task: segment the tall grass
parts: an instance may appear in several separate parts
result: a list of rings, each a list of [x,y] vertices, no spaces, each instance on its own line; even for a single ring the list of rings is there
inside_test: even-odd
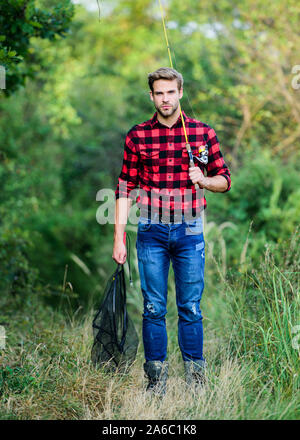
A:
[[[272,385],[275,391],[283,392],[290,396],[299,386],[299,351],[293,345],[293,329],[299,322],[300,317],[299,313],[300,307],[299,294],[299,266],[294,265],[289,268],[298,270],[285,270],[284,267],[280,268],[276,265],[271,255],[267,252],[265,256],[265,260],[258,271],[245,275],[243,283],[239,285],[235,282],[227,291],[227,297],[232,309],[234,328],[233,347],[240,355],[252,360],[260,366],[259,370],[262,374],[262,382],[272,380]]]
[[[162,399],[148,397],[145,392],[146,380],[143,373],[143,348],[141,343],[136,360],[128,374],[109,373],[102,369],[95,370],[90,359],[92,336],[91,322],[96,308],[87,311],[79,310],[65,314],[47,307],[36,298],[31,298],[16,305],[12,299],[2,298],[2,306],[6,307],[7,343],[5,350],[0,351],[0,418],[22,419],[213,419],[299,419],[299,351],[293,342],[293,328],[299,324],[299,235],[295,235],[283,249],[281,266],[267,249],[259,269],[237,271],[226,278],[222,269],[211,256],[207,260],[207,280],[202,302],[204,316],[205,354],[208,364],[208,383],[206,388],[200,392],[194,393],[187,389],[184,380],[183,364],[177,342],[176,324],[177,320],[173,277],[170,273],[167,323],[169,338],[168,352],[170,368],[167,395]],[[141,339],[141,321],[142,303],[138,279],[135,275],[133,288],[128,289],[129,307]]]

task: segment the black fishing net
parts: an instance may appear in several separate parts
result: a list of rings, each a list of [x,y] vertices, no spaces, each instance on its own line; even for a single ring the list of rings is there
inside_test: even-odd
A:
[[[136,356],[138,345],[138,336],[133,323],[128,314],[126,303],[126,285],[123,265],[118,265],[116,270],[107,283],[104,294],[104,298],[94,319],[92,324],[93,328],[94,340],[91,353],[92,361],[95,366],[103,366],[109,370],[125,370],[129,368]]]

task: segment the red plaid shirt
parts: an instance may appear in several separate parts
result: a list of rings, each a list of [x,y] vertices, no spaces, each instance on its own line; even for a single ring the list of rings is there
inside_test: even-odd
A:
[[[206,201],[203,190],[196,189],[189,177],[189,159],[185,144],[185,138],[181,118],[170,128],[161,124],[157,118],[157,112],[151,119],[133,127],[127,134],[125,142],[123,162],[122,168],[115,193],[116,198],[123,197],[129,197],[135,200],[138,192],[133,190],[139,186],[140,190],[137,202],[141,210],[141,217],[150,217],[157,211],[160,217],[164,215],[170,215],[171,222],[174,216],[188,213],[193,216],[197,216],[206,206]],[[231,184],[230,172],[223,158],[215,131],[207,125],[195,119],[187,117],[183,112],[188,139],[194,156],[199,156],[199,147],[208,146],[208,161],[207,166],[194,159],[195,165],[200,167],[203,173],[206,168],[208,177],[222,175],[228,181],[228,186],[225,192],[230,190]]]

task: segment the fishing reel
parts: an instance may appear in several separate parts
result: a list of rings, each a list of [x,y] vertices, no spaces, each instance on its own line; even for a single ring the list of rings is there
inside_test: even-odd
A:
[[[193,155],[193,157],[197,159],[200,162],[205,165],[207,165],[208,161],[208,146],[206,143],[204,146],[200,146],[198,150],[199,156]]]

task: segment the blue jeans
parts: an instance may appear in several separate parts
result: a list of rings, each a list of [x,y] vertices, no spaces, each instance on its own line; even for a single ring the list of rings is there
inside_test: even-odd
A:
[[[204,286],[205,245],[201,218],[176,224],[151,223],[151,220],[140,218],[136,243],[142,294],[144,299],[143,324],[143,339],[146,362],[155,360],[164,361],[167,355],[167,337],[165,316],[167,312],[167,290],[170,261],[172,261],[176,288],[176,301],[178,312],[178,343],[184,360],[203,360],[203,335],[202,316],[200,308],[200,303]]]

